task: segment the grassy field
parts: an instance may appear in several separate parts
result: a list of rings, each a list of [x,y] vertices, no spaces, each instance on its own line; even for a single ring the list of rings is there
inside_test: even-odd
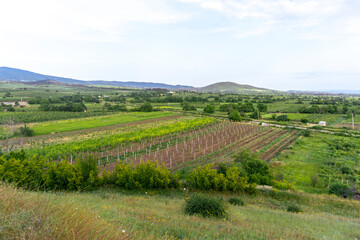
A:
[[[227,219],[206,218],[184,215],[183,209],[188,191],[166,191],[161,193],[147,192],[123,192],[119,190],[104,189],[89,193],[69,192],[46,193],[17,190],[10,187],[0,186],[0,238],[5,239],[139,239],[306,239],[358,239],[360,235],[360,203],[331,196],[302,194],[287,192],[264,192],[255,196],[245,195],[240,196],[245,202],[245,206],[240,207],[227,204],[229,214]],[[286,211],[286,205],[295,203],[302,208],[303,213],[297,214]],[[223,194],[215,194],[225,200],[235,195]]]
[[[276,158],[270,162],[276,175],[281,174],[286,180],[294,183],[297,189],[313,193],[323,193],[328,192],[328,185],[330,180],[336,180],[341,181],[343,178],[346,182],[347,175],[342,175],[340,169],[345,166],[351,166],[351,168],[357,171],[360,167],[360,163],[358,159],[358,149],[360,149],[360,140],[358,139],[336,136],[325,134],[315,133],[310,137],[302,137],[289,149],[283,152]],[[343,142],[346,144],[353,144],[352,149],[346,151],[342,150],[337,150],[332,144],[338,142]],[[317,186],[315,188],[312,186],[311,175],[324,175],[324,177],[319,179]],[[352,176],[356,178],[359,178],[355,171]]]
[[[274,113],[294,113],[298,112],[301,108],[310,106],[310,103],[296,104],[295,101],[278,101],[280,102],[276,102],[268,104],[268,111]]]
[[[167,112],[154,112],[146,113],[135,112],[131,113],[122,113],[106,116],[94,117],[68,120],[54,121],[36,124],[31,127],[34,131],[34,135],[41,135],[53,133],[58,132],[62,132],[79,130],[100,127],[118,124],[149,119],[157,118],[174,115],[173,113]]]

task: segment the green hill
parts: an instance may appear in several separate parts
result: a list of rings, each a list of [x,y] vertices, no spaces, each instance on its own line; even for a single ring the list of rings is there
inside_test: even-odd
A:
[[[249,85],[238,84],[233,82],[220,82],[218,83],[212,84],[204,87],[198,88],[197,87],[197,91],[204,92],[220,92],[239,93],[255,92],[260,93],[274,93],[278,91],[262,88],[260,88]]]

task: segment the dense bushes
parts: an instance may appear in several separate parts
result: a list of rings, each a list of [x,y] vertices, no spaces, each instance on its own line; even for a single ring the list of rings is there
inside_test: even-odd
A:
[[[9,183],[11,183],[19,187],[23,187],[27,189],[67,190],[88,190],[96,188],[100,182],[98,175],[98,169],[94,158],[79,159],[74,166],[66,161],[56,162],[49,162],[43,157],[34,156],[30,158],[23,156],[4,155],[0,157],[0,180]]]
[[[30,137],[34,135],[34,133],[33,129],[30,128],[25,125],[26,126],[22,127],[19,128],[17,133],[22,136]]]
[[[258,159],[256,154],[252,154],[249,150],[245,150],[234,156],[234,161],[240,163],[241,167],[242,167],[246,174],[247,179],[249,183],[254,183],[262,185],[272,185],[272,182],[273,176],[267,163],[260,159]]]
[[[224,205],[223,200],[218,198],[206,196],[204,195],[194,194],[187,199],[185,206],[185,213],[186,213],[190,215],[198,214],[203,217],[218,217],[223,218],[227,216],[226,209]]]
[[[246,186],[246,182],[245,178],[237,167],[231,167],[226,169],[224,174],[219,172],[215,169],[211,169],[213,166],[213,164],[210,164],[203,167],[198,167],[190,174],[189,179],[189,183],[190,187],[197,189],[203,190],[236,191],[244,191]]]
[[[130,164],[120,163],[118,164],[114,173],[115,184],[116,186],[128,189],[154,189],[175,188],[179,187],[179,182],[176,176],[172,174],[166,167],[162,166],[155,166],[158,164],[155,162],[149,162],[145,163],[138,164],[134,169]]]
[[[22,152],[14,152],[0,156],[0,180],[21,187],[28,189],[53,190],[83,190],[83,191],[95,189],[100,186],[111,185],[130,190],[135,189],[159,189],[180,188],[180,184],[179,175],[171,173],[167,168],[162,165],[158,166],[157,162],[150,162],[142,163],[136,166],[119,162],[112,173],[105,171],[100,176],[97,160],[93,157],[89,156],[85,158],[77,158],[74,165],[65,160],[60,162],[53,161],[49,161],[43,157],[36,156],[28,157]],[[184,175],[183,184],[191,189],[223,191],[242,192],[246,192],[252,194],[256,193],[256,184],[262,184],[273,185],[280,189],[290,189],[291,184],[286,182],[271,182],[272,176],[269,171],[268,165],[261,160],[251,158],[246,160],[242,159],[240,167],[223,164],[219,164],[218,169],[213,168],[214,164],[209,164],[195,169],[188,175]]]

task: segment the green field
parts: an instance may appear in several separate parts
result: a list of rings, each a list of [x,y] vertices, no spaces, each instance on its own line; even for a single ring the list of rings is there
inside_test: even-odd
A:
[[[121,113],[107,116],[93,117],[87,118],[56,121],[34,124],[32,127],[35,135],[40,135],[63,132],[79,130],[100,127],[130,122],[157,118],[174,115],[173,113],[167,112],[154,112],[146,113],[135,112],[131,113]]]
[[[292,148],[281,153],[277,158],[272,160],[270,164],[273,166],[273,170],[276,174],[274,175],[281,174],[288,181],[295,183],[297,189],[309,192],[328,192],[328,188],[329,182],[341,181],[355,178],[358,186],[360,180],[360,176],[358,173],[360,164],[359,163],[358,151],[360,148],[360,139],[336,136],[325,134],[315,133],[310,137],[302,137],[294,144]],[[341,168],[345,166],[350,166],[354,171],[350,174],[341,174]],[[319,178],[318,183],[315,189],[312,185],[311,177],[318,174]]]
[[[277,114],[277,116],[283,115],[287,115],[288,117],[291,121],[299,121],[302,119],[308,119],[309,123],[313,123],[317,124],[321,121],[326,121],[328,125],[331,125],[343,122],[345,121],[345,116],[342,114],[314,114],[294,113],[285,113],[283,114]],[[272,120],[272,115],[274,114],[265,114],[261,116],[263,119]]]

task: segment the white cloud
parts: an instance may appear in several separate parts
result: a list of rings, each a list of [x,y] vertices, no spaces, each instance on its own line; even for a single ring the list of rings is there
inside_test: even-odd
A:
[[[197,4],[203,8],[215,10],[224,12],[241,19],[248,18],[260,18],[279,19],[291,17],[319,17],[338,13],[341,8],[344,4],[345,0],[295,0],[176,0],[185,3],[192,3]]]
[[[52,36],[73,39],[96,41],[115,41],[119,39],[130,23],[142,22],[149,24],[164,24],[176,22],[188,19],[187,15],[170,8],[166,1],[162,0],[146,1],[148,0],[133,0],[129,1],[125,0],[75,0],[34,0],[30,1],[26,0],[13,0],[9,1],[1,1],[0,6],[1,11],[0,18],[0,30],[3,33],[15,33],[30,34],[44,36]]]
[[[324,25],[323,29],[327,30],[329,24],[333,24],[348,17],[343,15],[344,9],[350,6],[349,0],[262,0],[174,0],[179,2],[197,5],[204,9],[216,11],[236,19],[244,25],[236,29],[235,37],[243,37],[263,35],[269,33],[273,30],[287,30],[306,28],[313,28]],[[356,28],[356,23],[352,27],[350,28]],[[310,35],[306,33],[301,35]],[[318,33],[316,35],[323,35]]]

